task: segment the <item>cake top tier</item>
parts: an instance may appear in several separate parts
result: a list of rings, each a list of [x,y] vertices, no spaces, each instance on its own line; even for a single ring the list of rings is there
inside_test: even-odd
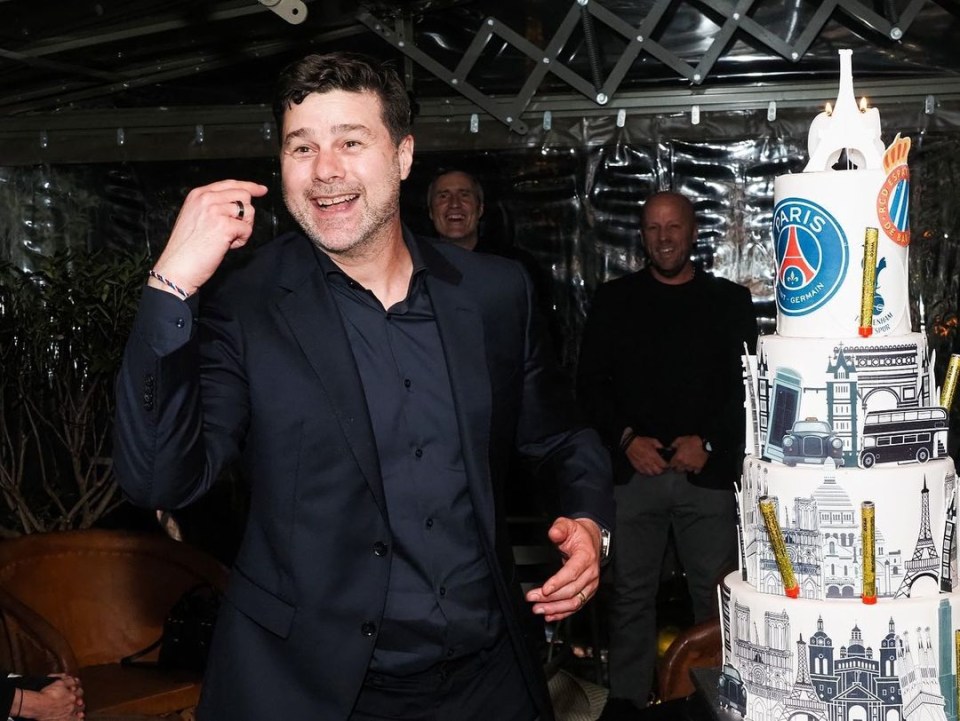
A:
[[[851,50],[840,50],[840,83],[835,105],[816,115],[808,135],[809,160],[804,172],[778,177],[775,182],[775,206],[773,224],[777,266],[776,291],[779,335],[802,337],[840,337],[907,334],[912,330],[908,294],[909,200],[908,138],[897,136],[887,149],[880,140],[880,111],[854,99]]]

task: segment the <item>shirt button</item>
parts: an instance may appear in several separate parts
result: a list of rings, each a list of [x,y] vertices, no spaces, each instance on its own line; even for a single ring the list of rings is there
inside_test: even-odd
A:
[[[419,448],[415,450],[415,455],[417,458],[421,458],[423,454],[423,450]]]
[[[374,544],[373,548],[375,555],[379,556],[383,556],[387,554],[388,548],[387,544],[379,541]]]
[[[365,636],[369,637],[374,635],[376,632],[376,625],[373,623],[368,621],[363,623],[360,628],[361,633]]]
[[[182,318],[177,318],[176,323],[176,327],[179,328],[183,328],[185,325],[185,320],[181,317]]]
[[[428,518],[425,523],[426,528],[429,529],[433,527],[434,521],[432,518]]]
[[[411,380],[409,379],[405,379],[404,381],[404,385],[407,389],[408,388],[411,386]]]
[[[441,597],[445,597],[446,593],[446,588],[442,585],[439,589],[439,594]]]

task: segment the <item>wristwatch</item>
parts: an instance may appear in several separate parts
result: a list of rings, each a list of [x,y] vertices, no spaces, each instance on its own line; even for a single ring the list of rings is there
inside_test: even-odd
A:
[[[609,560],[611,549],[611,542],[612,538],[611,533],[608,529],[601,527],[600,530],[600,537],[601,541],[600,548],[600,561],[601,565],[605,563]]]

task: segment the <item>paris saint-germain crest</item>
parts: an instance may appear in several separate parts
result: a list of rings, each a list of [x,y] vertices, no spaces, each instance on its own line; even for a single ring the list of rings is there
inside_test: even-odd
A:
[[[847,238],[833,216],[820,206],[805,199],[787,198],[778,203],[774,212],[774,230],[778,268],[776,291],[778,307],[783,314],[791,316],[802,316],[815,310],[825,303],[837,292],[846,274],[849,258]]]

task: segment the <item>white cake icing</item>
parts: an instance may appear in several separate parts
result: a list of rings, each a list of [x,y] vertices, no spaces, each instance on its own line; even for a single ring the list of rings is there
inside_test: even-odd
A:
[[[888,180],[887,171],[861,169],[785,175],[775,179],[775,206],[773,228],[778,269],[776,287],[779,334],[791,337],[844,337],[858,335],[861,296],[865,228],[880,228],[886,221],[881,217],[886,207],[879,202]],[[895,242],[886,233],[880,232],[877,254],[876,297],[872,323],[874,335],[901,335],[911,332],[907,293],[908,247]]]
[[[938,406],[939,394],[924,334],[912,332],[908,300],[908,141],[897,138],[885,152],[879,140],[879,113],[857,109],[853,98],[849,51],[841,51],[841,88],[835,110],[817,117],[810,131],[810,161],[805,172],[776,179],[774,229],[777,257],[777,335],[760,337],[756,355],[745,359],[747,398],[747,453],[739,494],[741,569],[725,578],[720,595],[725,655],[719,697],[752,721],[884,721],[957,720],[956,652],[960,615],[956,542],[957,483],[954,464],[947,454],[948,411]],[[789,598],[757,501],[771,499],[800,597]],[[862,504],[872,502],[875,515],[876,596],[872,604],[862,601],[864,556]],[[879,229],[872,319],[860,322],[865,228]],[[829,170],[844,147],[858,169]]]

